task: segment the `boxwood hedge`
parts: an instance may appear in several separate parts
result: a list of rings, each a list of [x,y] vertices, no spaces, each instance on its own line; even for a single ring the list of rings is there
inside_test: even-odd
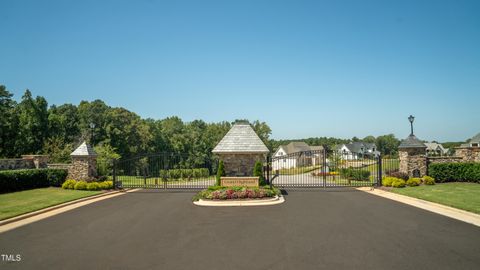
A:
[[[60,186],[64,182],[66,177],[68,173],[67,170],[61,169],[24,169],[22,170],[14,170],[0,171],[0,193],[4,193],[37,188],[52,186]]]
[[[440,163],[438,164],[430,164],[428,170],[428,175],[434,178],[436,182],[473,182],[480,183],[480,163]]]

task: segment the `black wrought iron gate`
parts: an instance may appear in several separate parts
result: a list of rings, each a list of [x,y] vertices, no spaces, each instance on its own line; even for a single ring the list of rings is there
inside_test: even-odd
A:
[[[322,188],[331,187],[366,187],[377,186],[381,184],[382,175],[384,171],[382,167],[382,158],[378,155],[374,155],[354,153],[343,153],[336,150],[324,150],[306,151],[292,153],[285,155],[277,155],[268,158],[267,165],[268,170],[267,174],[272,184],[277,187],[284,188],[313,188],[318,187]]]
[[[215,184],[216,162],[203,157],[184,154],[172,153],[161,153],[141,156],[115,161],[113,165],[113,179],[115,187],[120,188],[140,188],[163,189],[203,189]]]

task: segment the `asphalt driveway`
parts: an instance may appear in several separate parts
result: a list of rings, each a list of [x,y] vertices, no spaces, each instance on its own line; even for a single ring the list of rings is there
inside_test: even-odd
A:
[[[0,235],[0,254],[21,254],[21,261],[12,263],[0,262],[0,269],[245,269],[480,269],[480,228],[468,224],[362,192],[348,189],[323,191],[290,191],[284,204],[275,206],[253,207],[210,208],[194,206],[190,200],[192,193],[136,192],[92,204],[4,233]]]

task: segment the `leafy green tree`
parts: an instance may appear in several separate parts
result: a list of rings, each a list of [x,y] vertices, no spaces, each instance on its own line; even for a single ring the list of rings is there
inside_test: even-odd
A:
[[[389,135],[384,135],[376,137],[376,144],[378,151],[385,155],[395,156],[398,155],[398,146],[400,145],[400,141],[392,134],[387,134]]]
[[[216,184],[217,186],[221,186],[221,177],[226,175],[225,174],[224,164],[223,160],[220,160],[219,162],[216,178]]]
[[[94,149],[98,156],[97,157],[97,168],[98,174],[104,176],[111,175],[113,167],[113,165],[112,161],[115,159],[119,159],[122,157],[115,151],[117,150],[108,144],[101,144],[96,146],[95,145]]]
[[[363,142],[368,143],[374,143],[376,142],[376,138],[373,136],[369,135],[362,139]]]
[[[129,157],[143,153],[149,152],[150,148],[149,148],[152,137],[148,125],[137,115],[123,108],[115,108],[108,110],[104,124],[105,126],[105,138],[103,142],[108,144],[115,148],[122,157]]]
[[[67,143],[64,138],[65,137],[58,136],[54,137],[50,137],[45,140],[43,147],[43,154],[47,154],[50,158],[50,162],[55,163],[69,163],[71,160],[70,154],[74,151],[74,147],[73,143]]]
[[[80,132],[78,111],[77,107],[71,104],[65,104],[57,107],[53,105],[49,108],[48,113],[48,123],[49,137],[62,137],[66,143],[70,143],[79,142],[80,136]]]
[[[17,138],[18,119],[15,110],[16,102],[12,99],[13,95],[8,91],[4,85],[0,85],[0,157],[12,157],[17,156],[15,149],[15,143]]]
[[[19,120],[18,129],[18,135],[15,146],[16,155],[40,153],[44,142],[48,135],[48,113],[47,109],[48,105],[44,98],[38,96],[34,99],[31,94],[31,92],[27,89],[24,94],[21,101],[17,107],[16,110]]]

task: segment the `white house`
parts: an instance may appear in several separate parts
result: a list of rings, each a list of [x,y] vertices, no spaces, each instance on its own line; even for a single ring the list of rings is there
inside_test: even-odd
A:
[[[444,148],[441,144],[433,142],[431,143],[424,143],[427,147],[427,149],[426,150],[428,155],[433,156],[442,156],[447,154],[448,150]]]
[[[461,145],[461,147],[480,147],[480,133],[479,133],[470,139],[470,141],[469,139],[467,143]]]
[[[323,154],[323,146],[310,146],[304,142],[292,142],[287,145],[281,145],[275,152],[272,157],[272,170],[287,169],[301,167],[318,165],[322,164]]]
[[[377,149],[376,145],[373,143],[355,142],[351,142],[353,143],[339,145],[336,147],[337,151],[341,157],[345,160],[355,160],[364,158],[369,157],[376,157],[380,155],[380,153]]]

